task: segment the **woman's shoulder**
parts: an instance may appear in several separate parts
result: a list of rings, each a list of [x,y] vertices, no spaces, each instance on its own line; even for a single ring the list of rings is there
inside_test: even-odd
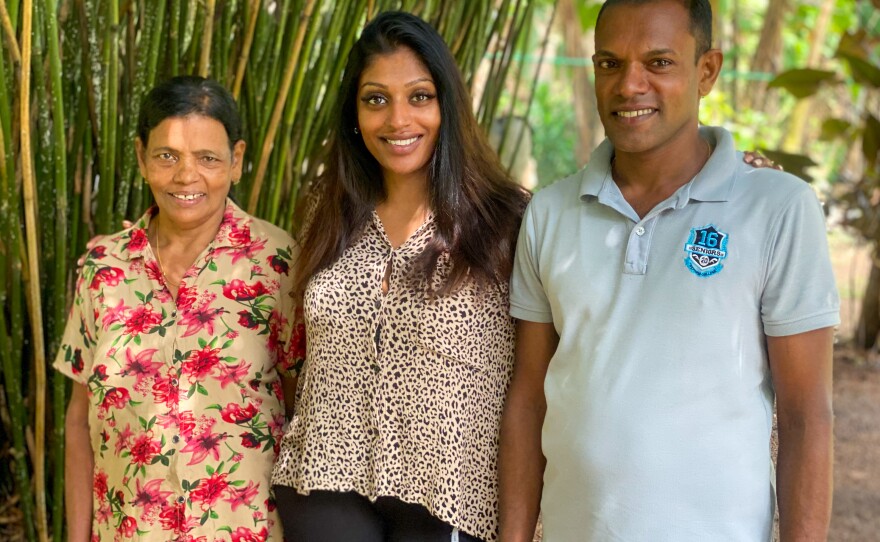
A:
[[[86,251],[79,259],[77,263],[80,268],[87,262],[94,263],[108,258],[123,261],[127,261],[145,249],[149,242],[146,228],[148,223],[149,210],[144,216],[134,222],[123,221],[123,229],[113,233],[95,235],[86,244]]]
[[[230,201],[227,208],[227,215],[224,220],[230,226],[233,231],[243,232],[246,231],[249,235],[252,241],[259,240],[263,241],[274,246],[289,247],[293,245],[293,239],[289,232],[270,222],[249,214],[237,206],[234,202]]]

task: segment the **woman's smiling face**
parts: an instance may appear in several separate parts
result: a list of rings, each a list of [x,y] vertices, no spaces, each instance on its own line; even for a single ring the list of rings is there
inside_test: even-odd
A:
[[[162,217],[178,228],[189,229],[206,224],[216,225],[221,219],[226,205],[225,201],[233,181],[241,177],[245,141],[238,141],[231,148],[224,124],[214,119],[200,114],[192,114],[182,117],[168,117],[151,130],[146,144],[138,139],[136,145],[140,172],[148,182]]]
[[[424,181],[438,140],[441,117],[436,87],[430,72],[418,56],[409,48],[402,46],[392,53],[374,57],[361,74],[358,87],[357,102],[358,126],[366,147],[381,166],[385,180],[411,180]]]

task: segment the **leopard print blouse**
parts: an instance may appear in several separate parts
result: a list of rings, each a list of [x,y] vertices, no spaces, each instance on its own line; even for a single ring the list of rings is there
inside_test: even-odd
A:
[[[355,491],[373,500],[382,495],[425,506],[436,517],[465,532],[487,540],[495,540],[497,531],[497,487],[496,462],[500,416],[513,364],[514,324],[508,313],[507,285],[482,288],[471,282],[449,295],[431,298],[411,279],[410,270],[437,228],[431,216],[404,244],[393,250],[376,213],[363,232],[335,263],[318,273],[308,283],[304,298],[307,344],[306,360],[299,378],[296,413],[283,440],[273,476],[273,484],[289,486],[304,494],[314,490]],[[390,265],[388,294],[382,294],[382,279]],[[441,272],[448,262],[441,257]]]

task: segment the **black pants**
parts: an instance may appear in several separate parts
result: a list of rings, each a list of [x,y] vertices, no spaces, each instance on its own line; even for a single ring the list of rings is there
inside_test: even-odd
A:
[[[451,526],[432,516],[426,508],[390,497],[379,497],[375,503],[354,492],[345,493],[326,491],[314,491],[305,497],[292,488],[284,486],[274,486],[277,508],[283,524],[285,542],[448,542],[456,540],[460,542],[480,542],[479,539],[458,531],[456,539]]]

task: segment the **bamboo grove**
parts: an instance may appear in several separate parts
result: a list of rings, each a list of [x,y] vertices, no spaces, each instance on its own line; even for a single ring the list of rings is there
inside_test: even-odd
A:
[[[249,211],[289,229],[299,192],[320,172],[330,114],[347,52],[366,20],[385,9],[405,9],[428,19],[447,40],[476,96],[475,109],[483,128],[528,106],[537,65],[517,62],[523,52],[546,46],[545,26],[534,24],[535,2],[519,0],[4,0],[0,5],[3,45],[0,63],[0,353],[3,385],[0,395],[0,500],[15,494],[27,540],[63,540],[63,420],[68,390],[66,380],[49,369],[66,319],[78,257],[92,236],[121,229],[123,221],[138,217],[152,201],[139,175],[133,147],[137,111],[141,96],[157,82],[176,74],[195,73],[215,78],[232,90],[242,113],[248,147],[244,177],[232,195]],[[541,7],[552,15],[552,1],[543,1]]]

